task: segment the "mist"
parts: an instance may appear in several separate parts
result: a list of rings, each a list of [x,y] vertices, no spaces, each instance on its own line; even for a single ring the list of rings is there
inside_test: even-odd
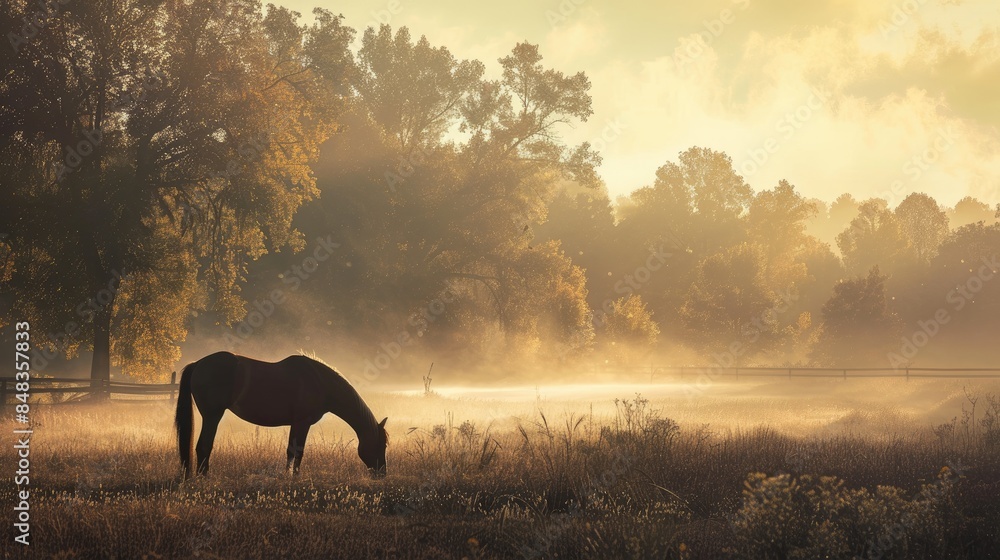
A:
[[[712,0],[706,4],[563,1],[468,5],[418,0],[354,1],[324,7],[293,0],[276,5],[247,0],[0,0],[0,27],[10,46],[0,61],[0,352],[15,368],[0,380],[1,425],[18,439],[0,457],[16,476],[0,487],[0,499],[15,504],[5,538],[21,545],[10,557],[428,558],[985,558],[1000,550],[1000,344],[1000,155],[995,5],[984,0],[934,3],[848,0],[810,5],[771,0]]]

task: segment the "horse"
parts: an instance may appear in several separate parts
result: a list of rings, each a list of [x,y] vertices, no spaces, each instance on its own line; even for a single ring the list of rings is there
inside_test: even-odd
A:
[[[358,455],[374,478],[383,478],[387,473],[386,452],[388,438],[385,430],[386,418],[377,423],[371,410],[351,384],[334,369],[318,361],[302,355],[293,355],[275,363],[265,362],[226,352],[216,352],[188,365],[182,369],[175,419],[180,457],[185,479],[192,477],[193,399],[203,419],[202,429],[196,446],[198,475],[206,475],[218,425],[227,409],[238,417],[253,424],[270,427],[290,426],[286,468],[298,475],[309,428],[329,412],[345,420],[358,435]]]

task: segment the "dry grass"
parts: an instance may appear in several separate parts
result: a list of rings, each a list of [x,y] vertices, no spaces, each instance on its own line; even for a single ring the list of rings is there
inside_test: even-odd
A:
[[[329,417],[311,431],[300,478],[292,479],[283,470],[287,429],[260,429],[227,417],[219,433],[210,476],[180,484],[170,407],[164,402],[115,403],[106,408],[78,405],[37,406],[33,412],[36,430],[32,444],[32,547],[4,547],[8,557],[113,558],[442,558],[547,557],[574,558],[782,558],[786,557],[985,558],[1000,548],[1000,444],[988,422],[988,399],[980,400],[973,430],[969,420],[935,428],[910,421],[899,411],[846,411],[831,421],[844,424],[803,438],[765,427],[703,426],[696,422],[674,423],[659,411],[666,401],[631,397],[599,400],[592,405],[540,398],[515,404],[386,394],[370,399],[375,411],[390,411],[389,478],[370,481],[357,458],[355,442],[337,419]],[[894,417],[898,429],[879,434],[862,428]],[[746,407],[761,410],[787,397],[753,398]],[[0,492],[5,503],[12,503],[13,488],[8,477]],[[1,464],[13,465],[12,448],[5,447]],[[14,529],[7,522],[3,539],[11,543]],[[729,411],[738,424],[748,411]]]

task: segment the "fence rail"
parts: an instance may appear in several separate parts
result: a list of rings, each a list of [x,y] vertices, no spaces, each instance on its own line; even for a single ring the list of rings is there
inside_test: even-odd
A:
[[[680,379],[692,379],[704,374],[712,376],[751,377],[818,378],[840,378],[846,380],[850,378],[900,378],[908,380],[912,378],[945,379],[1000,379],[1000,368],[840,368],[818,367],[734,367],[724,368],[701,366],[635,366],[631,368],[617,368],[617,371],[649,372],[650,382],[668,375]],[[616,371],[609,367],[603,371]]]
[[[131,383],[115,381],[96,382],[89,379],[73,378],[52,378],[34,377],[29,380],[30,388],[28,394],[49,394],[53,393],[72,394],[87,394],[92,393],[142,395],[167,395],[172,402],[176,399],[179,386],[176,382],[176,372],[172,372],[170,383],[157,384]],[[16,390],[18,381],[13,377],[0,377],[0,407],[6,405],[9,397],[21,391]]]
[[[834,368],[812,367],[743,367],[717,368],[701,366],[648,366],[594,366],[586,369],[593,373],[624,373],[636,375],[649,375],[650,384],[656,381],[695,381],[702,375],[731,377],[735,379],[771,377],[776,378],[837,378],[845,380],[856,378],[947,379],[1000,379],[1000,368]],[[170,383],[156,384],[146,384],[111,381],[96,385],[91,379],[68,378],[31,378],[30,385],[30,394],[55,393],[85,394],[92,393],[143,395],[169,395],[171,402],[176,399],[179,386],[176,382],[176,372],[172,372]],[[17,381],[12,377],[0,377],[0,406],[4,406],[10,396],[14,395]]]

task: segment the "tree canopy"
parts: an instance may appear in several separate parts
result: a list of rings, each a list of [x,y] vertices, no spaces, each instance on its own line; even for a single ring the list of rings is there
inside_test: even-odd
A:
[[[789,181],[754,186],[738,173],[728,153],[697,145],[668,158],[631,194],[612,201],[597,172],[603,160],[589,143],[570,144],[565,133],[594,116],[588,76],[552,67],[536,44],[520,43],[496,61],[463,60],[405,28],[382,25],[355,32],[336,14],[317,8],[309,25],[297,12],[248,0],[94,0],[61,10],[33,39],[18,39],[14,53],[0,58],[0,168],[0,331],[7,338],[12,317],[29,319],[46,345],[40,361],[92,352],[91,377],[100,384],[114,372],[142,379],[163,379],[195,338],[207,347],[250,341],[335,341],[358,370],[378,361],[378,371],[406,372],[429,353],[468,367],[531,363],[545,367],[657,358],[680,365],[705,365],[719,352],[740,345],[739,364],[878,366],[943,307],[955,316],[936,336],[944,348],[967,347],[997,322],[993,258],[1000,250],[995,204],[967,197],[948,209],[926,194],[912,193],[893,208],[884,199],[859,200],[847,193],[826,201],[807,197]],[[17,33],[32,8],[24,1],[0,0],[4,34]],[[918,364],[948,359],[946,350],[929,350],[907,360]]]

